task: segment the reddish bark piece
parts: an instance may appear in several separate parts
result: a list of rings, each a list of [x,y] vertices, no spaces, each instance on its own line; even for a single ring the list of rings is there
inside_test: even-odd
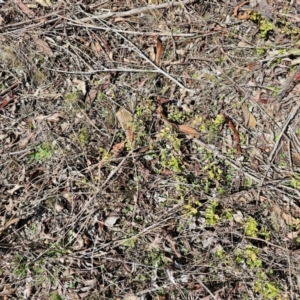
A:
[[[0,105],[0,110],[7,106],[11,101],[15,99],[15,96],[6,96],[8,97],[4,98]]]
[[[233,122],[231,118],[224,113],[223,112],[223,116],[225,120],[225,122],[233,132],[234,138],[235,144],[236,142],[237,156],[238,158],[241,157],[241,149],[239,133],[235,127]]]
[[[35,13],[26,6],[21,0],[17,0],[17,4],[22,11],[27,15],[31,17],[34,17],[35,15]]]
[[[297,73],[295,76],[294,80],[295,82],[300,81],[300,73]]]
[[[158,66],[160,62],[160,60],[164,51],[164,49],[163,45],[159,39],[160,38],[157,38],[156,53],[155,61]]]
[[[160,104],[163,104],[167,103],[171,101],[171,99],[161,98],[163,97],[157,97],[156,101]]]

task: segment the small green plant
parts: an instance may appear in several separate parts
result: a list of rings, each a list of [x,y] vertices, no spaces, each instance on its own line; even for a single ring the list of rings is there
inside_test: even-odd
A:
[[[268,277],[265,272],[264,272],[260,270],[256,274],[257,279],[256,280],[254,284],[254,288],[255,292],[260,294],[264,300],[278,299],[278,300],[283,298],[280,297],[281,291],[281,287],[277,284],[273,282],[270,282]]]
[[[257,225],[258,225],[255,219],[250,216],[247,220],[244,225],[245,235],[248,236],[253,237],[257,237],[258,230]]]
[[[211,226],[215,225],[220,219],[219,215],[216,214],[216,210],[219,204],[217,200],[213,200],[211,204],[209,205],[208,206],[206,210],[204,215],[205,217],[206,223]]]
[[[49,298],[51,300],[63,300],[63,297],[58,294],[58,293],[54,291],[50,293]]]
[[[249,177],[245,177],[244,180],[244,185],[243,183],[244,188],[250,188],[252,184],[252,179]]]
[[[161,139],[161,142],[166,144],[166,147],[161,147],[159,151],[160,151],[160,163],[163,168],[168,169],[176,173],[181,173],[184,169],[184,167],[180,153],[180,149],[181,143],[180,139],[177,136],[176,131],[175,133],[169,125],[161,130],[159,135]]]
[[[22,256],[18,253],[16,259],[15,263],[14,264],[15,266],[12,272],[19,277],[22,278],[26,276],[28,271],[29,271],[29,265],[24,257]]]
[[[263,39],[267,39],[271,31],[273,31],[274,27],[274,25],[269,21],[265,19],[261,19],[259,22],[260,26],[259,25],[260,33],[260,37]]]
[[[223,173],[222,169],[218,166],[216,162],[215,161],[207,165],[203,168],[207,172],[209,179],[213,180],[217,180],[217,181],[221,180],[222,175]]]
[[[36,151],[30,154],[30,157],[29,162],[37,161],[42,162],[48,159],[53,155],[55,148],[55,142],[51,143],[49,143],[45,142],[37,147]]]
[[[180,110],[176,105],[172,105],[169,107],[168,114],[168,119],[171,121],[173,121],[181,124],[185,122],[189,118],[190,114],[190,113],[183,110]]]
[[[71,138],[82,147],[87,146],[90,140],[90,134],[88,132],[87,128],[84,127],[80,129],[78,133],[74,134],[71,135]]]
[[[127,238],[123,243],[123,245],[130,248],[134,248],[136,243],[136,238],[132,237],[133,238]]]
[[[78,112],[83,105],[82,104],[80,101],[82,93],[78,90],[76,90],[72,92],[67,92],[64,96],[64,106],[66,111],[71,114],[74,115]]]
[[[292,187],[296,189],[300,189],[300,174],[295,174],[291,179],[291,183],[290,183]]]
[[[271,31],[273,31],[274,27],[274,25],[269,21],[262,17],[260,13],[253,11],[252,11],[248,13],[249,17],[249,19],[255,22],[255,23],[259,23],[260,37],[260,38],[265,39],[267,39]]]
[[[227,262],[226,254],[224,250],[222,249],[217,249],[215,253],[215,255],[217,258],[223,262]]]
[[[272,96],[276,97],[280,91],[280,88],[276,86],[277,87],[268,86],[267,88],[272,91]]]
[[[264,237],[266,241],[270,240],[270,238],[271,232],[267,230],[267,227],[266,226],[262,226],[259,232],[259,235]]]
[[[40,85],[45,83],[47,79],[46,75],[42,72],[38,70],[39,71],[36,71],[33,75],[33,80],[36,85]]]
[[[225,216],[224,214],[225,219],[230,221],[231,220],[233,219],[233,214],[231,209],[226,209],[225,212]]]
[[[64,96],[64,100],[70,105],[74,105],[80,98],[80,91],[77,90],[73,92],[67,92]]]
[[[203,206],[202,205],[200,201],[195,199],[193,198],[195,197],[188,197],[188,198],[185,202],[187,203],[184,206],[184,214],[188,216],[193,216],[197,214],[198,212],[199,207]]]
[[[63,246],[61,242],[59,243],[50,243],[49,248],[48,246],[47,254],[52,257],[56,258],[62,256],[60,255],[65,255],[67,253],[67,249]]]
[[[161,249],[155,248],[150,251],[149,251],[147,256],[145,259],[145,264],[156,267],[160,267],[166,265],[168,261],[167,260],[166,258],[160,250]]]
[[[261,267],[262,263],[263,262],[259,259],[258,258],[258,254],[260,251],[259,249],[254,247],[250,245],[247,245],[245,249],[246,250],[238,249],[237,249],[235,254],[237,263],[240,264],[247,263],[245,264],[251,268],[249,269],[256,269]]]
[[[181,173],[184,167],[179,156],[177,156],[167,153],[169,152],[165,149],[161,149],[160,154],[161,161],[160,161],[163,168],[171,170],[176,173]]]
[[[170,147],[174,149],[174,151],[179,152],[180,150],[181,142],[176,133],[177,132],[174,132],[172,127],[171,126],[167,126],[161,130],[159,134],[159,135],[162,141],[167,143],[169,146]]]

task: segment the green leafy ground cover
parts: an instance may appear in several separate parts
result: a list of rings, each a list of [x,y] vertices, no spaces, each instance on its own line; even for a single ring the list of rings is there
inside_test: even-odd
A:
[[[300,165],[299,89],[299,7],[296,1],[258,1],[254,8],[245,3],[238,7],[234,1],[211,0],[168,3],[164,1],[48,2],[28,3],[4,1],[0,11],[0,167],[0,299],[273,299],[299,299],[300,210],[299,205]]]

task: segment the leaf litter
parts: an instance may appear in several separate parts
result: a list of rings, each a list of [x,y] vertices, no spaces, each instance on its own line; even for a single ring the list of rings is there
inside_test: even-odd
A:
[[[298,298],[299,211],[299,127],[297,107],[299,84],[299,20],[296,7],[289,1],[244,1],[237,3],[214,0],[206,3],[189,0],[176,2],[150,1],[142,5],[136,2],[87,3],[83,5],[35,1],[38,5],[19,2],[12,8],[6,0],[1,2],[0,89],[1,190],[0,213],[1,238],[0,243],[2,277],[0,295],[5,298],[60,299],[189,299],[236,299],[240,298],[279,299]]]

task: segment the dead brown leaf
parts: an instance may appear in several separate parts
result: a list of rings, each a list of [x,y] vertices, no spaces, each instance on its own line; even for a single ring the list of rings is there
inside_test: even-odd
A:
[[[182,124],[184,125],[178,125],[178,130],[183,133],[193,136],[197,137],[199,136],[199,132],[193,128],[188,125]]]
[[[18,145],[18,149],[21,149],[25,147],[28,143],[35,135],[37,133],[33,132],[30,132],[28,129],[27,134],[27,136],[21,141],[20,142]]]
[[[239,20],[245,20],[249,19],[249,17],[248,13],[244,12],[246,13],[239,14],[238,17]]]
[[[162,237],[160,235],[156,235],[155,239],[149,244],[148,243],[147,250],[153,250],[151,249],[159,248],[162,240]]]
[[[287,225],[292,226],[296,221],[297,220],[290,215],[286,213],[278,206],[274,203],[272,203],[270,211],[273,212],[279,216],[284,220]]]
[[[156,51],[155,60],[155,61],[158,66],[160,62],[160,60],[164,51],[164,48],[162,43],[159,39],[158,37],[157,39]]]
[[[151,61],[155,61],[155,57],[156,57],[154,46],[150,46],[149,49],[149,53],[150,51],[149,56],[149,57]]]
[[[47,116],[46,120],[49,122],[53,122],[55,123],[59,121],[59,118],[63,118],[63,115],[59,113],[54,113],[53,115]]]
[[[17,223],[20,219],[19,218],[15,218],[10,220],[5,224],[5,228],[6,228],[13,224]]]
[[[125,146],[125,141],[123,141],[114,145],[111,151],[113,155],[117,157],[123,150]]]
[[[234,11],[234,16],[236,16],[237,18],[239,11],[239,9],[243,6],[249,2],[250,1],[244,1],[240,3],[235,6]]]
[[[173,171],[165,169],[164,169],[162,170],[161,170],[159,174],[162,175],[167,175],[165,176],[169,175],[173,175],[175,173]]]
[[[290,241],[295,239],[295,237],[296,239],[298,235],[300,231],[300,230],[297,231],[289,232],[283,240],[284,241]]]
[[[176,247],[176,243],[175,242],[172,238],[171,235],[167,235],[166,239],[169,241],[171,249],[173,250],[177,257],[177,258],[181,258],[181,254],[177,251]]]
[[[27,16],[34,17],[35,15],[35,13],[26,6],[21,0],[17,0],[17,3],[19,7]]]
[[[93,46],[92,44],[92,48],[96,56],[96,57],[100,57],[101,51],[102,49],[100,43],[98,41],[94,41]]]
[[[48,43],[41,39],[36,36],[33,37],[33,38],[38,50],[44,54],[49,56],[50,57],[54,57],[54,54],[48,44]]]
[[[297,166],[300,166],[300,156],[297,152],[293,151],[292,153],[293,161]]]
[[[125,133],[128,143],[131,145],[134,140],[135,135],[134,134],[133,130],[130,128],[126,130]]]
[[[11,95],[13,96],[8,96],[2,100],[1,104],[0,105],[0,110],[7,106],[11,101],[15,99],[15,96]]]
[[[85,81],[76,79],[73,80],[73,81],[76,85],[77,88],[81,91],[83,95],[86,95],[87,90],[86,89],[86,85]]]
[[[251,113],[249,109],[246,105],[242,105],[242,109],[244,116],[244,123],[245,127],[252,128],[250,129],[255,129],[256,127],[256,120],[252,113]]]
[[[91,89],[88,93],[85,100],[87,104],[90,104],[91,105],[96,98],[98,93],[98,90],[96,89]]]
[[[169,102],[172,100],[170,99],[159,97],[157,97],[156,101],[160,104],[164,104]]]
[[[236,129],[232,119],[227,115],[225,113],[223,114],[225,121],[225,122],[229,127],[232,131],[234,136],[234,140],[236,144],[237,156],[238,158],[241,157],[241,153],[242,151],[240,143],[240,138],[238,130]]]
[[[122,129],[125,131],[128,129],[130,129],[132,125],[132,121],[133,117],[131,112],[130,112],[124,108],[120,108],[116,114],[116,116]]]

